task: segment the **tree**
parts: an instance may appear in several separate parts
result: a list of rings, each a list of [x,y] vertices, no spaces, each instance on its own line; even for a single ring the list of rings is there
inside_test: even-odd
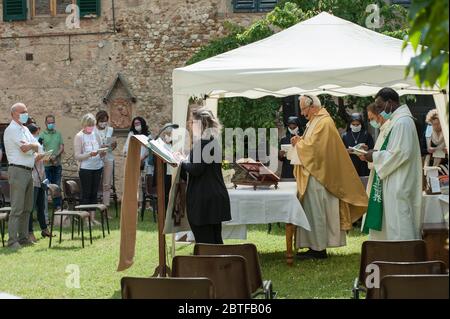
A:
[[[406,70],[407,75],[413,71],[416,82],[420,86],[432,87],[437,83],[442,89],[447,86],[449,79],[449,0],[414,0],[409,10],[408,19],[410,26],[410,32],[404,43],[404,48],[410,42],[414,50],[419,53],[416,57],[412,58]]]

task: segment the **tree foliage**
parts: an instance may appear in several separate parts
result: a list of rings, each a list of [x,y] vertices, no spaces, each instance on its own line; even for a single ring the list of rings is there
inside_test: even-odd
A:
[[[405,73],[410,74],[412,70],[418,86],[424,85],[428,87],[433,87],[437,82],[443,89],[447,85],[449,78],[449,0],[414,0],[410,8],[408,18],[410,25],[410,31],[408,36],[404,43],[404,48],[410,42],[414,50],[419,53],[416,57],[412,58]]]
[[[398,38],[403,39],[407,33],[407,11],[401,6],[388,4],[384,1],[364,0],[283,0],[277,5],[274,10],[245,29],[230,23],[225,24],[229,34],[222,38],[214,40],[199,50],[186,64],[191,64],[265,38],[281,30],[285,29],[325,11],[342,18],[358,24],[364,26],[369,14],[366,10],[367,6],[376,3],[379,8],[382,19],[380,27],[377,31]],[[267,97],[254,100],[243,98],[221,99],[219,103],[219,116],[225,127],[239,127],[243,128],[252,127],[274,127],[277,120],[276,115],[281,103],[280,99],[272,97]],[[342,125],[345,120],[342,116],[342,111],[331,96],[322,96],[321,98],[324,104],[338,124]],[[352,106],[362,107],[367,105],[368,100],[363,98],[349,97],[346,104]]]

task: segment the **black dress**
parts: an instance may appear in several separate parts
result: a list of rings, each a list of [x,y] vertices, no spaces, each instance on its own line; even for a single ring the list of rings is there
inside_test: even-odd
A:
[[[221,230],[221,224],[222,222],[231,220],[230,203],[229,195],[224,183],[222,172],[222,166],[220,161],[209,163],[202,157],[200,163],[193,163],[194,156],[192,150],[188,160],[182,162],[182,166],[183,172],[182,177],[188,174],[188,182],[186,194],[186,201],[187,217],[197,243],[213,243],[218,244],[222,243]],[[209,140],[201,140],[201,146],[202,154],[206,145],[210,151],[210,155],[214,157],[214,150],[218,150],[220,146],[216,139]],[[200,143],[197,143],[193,149],[200,147]]]
[[[294,178],[293,171],[293,165],[291,165],[290,160],[289,160],[285,157],[279,157],[279,159],[282,163],[281,178]],[[291,139],[292,135],[288,132],[285,137],[284,137],[280,139],[279,150],[281,149],[281,145],[287,144],[291,144]]]
[[[350,128],[344,134],[342,138],[346,148],[362,143],[366,144],[370,149],[374,149],[374,142],[372,137],[367,131],[363,129],[357,133],[353,133]],[[367,162],[361,161],[357,155],[350,154],[351,159],[356,170],[359,176],[369,176],[370,172],[368,168]]]

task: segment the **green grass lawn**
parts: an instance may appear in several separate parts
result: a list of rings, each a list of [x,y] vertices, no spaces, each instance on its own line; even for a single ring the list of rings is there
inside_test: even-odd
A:
[[[158,246],[156,225],[147,213],[145,222],[139,222],[138,227],[135,264],[125,272],[116,272],[118,259],[120,235],[117,219],[110,220],[111,234],[104,239],[99,226],[95,227],[93,233],[94,240],[92,246],[87,239],[85,249],[81,248],[81,240],[70,240],[70,230],[66,228],[63,234],[63,242],[59,245],[57,236],[51,249],[48,248],[48,239],[40,239],[36,245],[23,248],[16,252],[0,247],[0,292],[5,292],[25,298],[120,298],[120,279],[124,276],[148,277],[152,275],[158,263]],[[285,239],[284,228],[273,224],[272,232],[268,234],[266,225],[253,225],[248,228],[248,241],[256,244],[259,252],[263,278],[272,280],[275,289],[278,293],[278,298],[350,298],[352,282],[358,272],[361,243],[367,238],[356,231],[351,232],[348,237],[346,247],[329,250],[330,257],[326,260],[314,261],[296,261],[292,267],[287,266],[285,260]],[[73,264],[78,265],[80,272],[80,288],[66,288],[66,280],[71,273],[67,271],[67,266]],[[176,251],[177,255],[192,254],[193,245],[179,244]],[[225,243],[235,243],[239,240],[229,240]],[[172,244],[168,236],[168,245]],[[35,229],[40,229],[36,223]],[[36,236],[41,233],[36,231]]]

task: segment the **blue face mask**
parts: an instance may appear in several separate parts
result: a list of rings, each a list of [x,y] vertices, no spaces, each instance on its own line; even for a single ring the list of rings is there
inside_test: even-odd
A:
[[[29,117],[28,113],[23,113],[19,115],[19,119],[22,124],[24,124],[28,121]]]
[[[377,129],[380,128],[381,125],[377,122],[375,120],[371,120],[370,123],[371,126]]]
[[[50,130],[54,130],[55,128],[55,124],[54,123],[51,123],[47,124],[48,129]]]
[[[384,111],[383,110],[380,114],[385,120],[389,120],[392,116],[392,107],[391,107],[389,112],[390,113],[386,112],[386,108],[387,106],[385,106]],[[387,101],[386,104],[387,105]]]
[[[380,114],[385,120],[389,120],[392,116],[392,115],[391,111],[390,113],[388,113],[384,111],[383,110]]]

